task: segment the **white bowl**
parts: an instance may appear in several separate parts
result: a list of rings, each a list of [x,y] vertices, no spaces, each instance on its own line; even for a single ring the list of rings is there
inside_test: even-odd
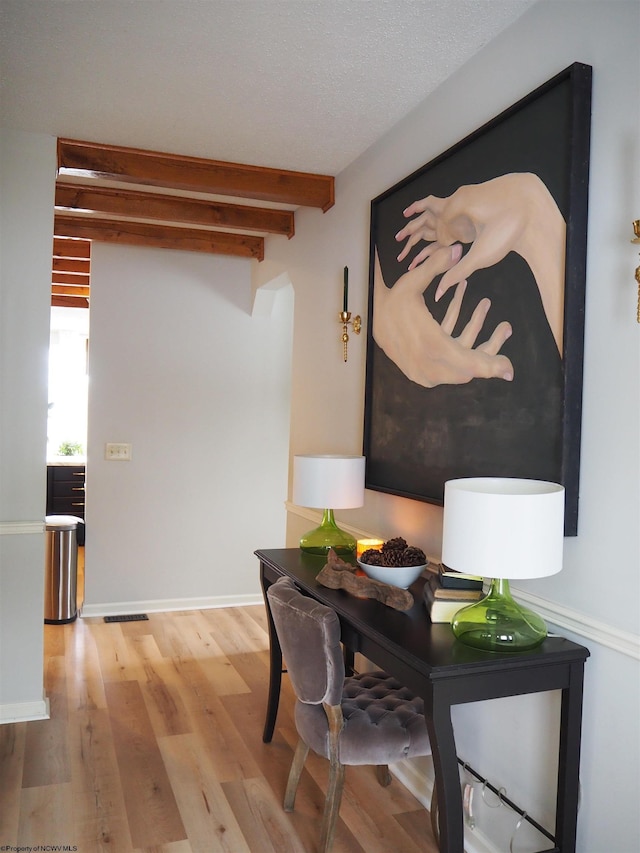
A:
[[[389,567],[365,564],[359,558],[357,562],[364,572],[371,578],[406,590],[421,574],[427,566],[427,564],[417,566]]]

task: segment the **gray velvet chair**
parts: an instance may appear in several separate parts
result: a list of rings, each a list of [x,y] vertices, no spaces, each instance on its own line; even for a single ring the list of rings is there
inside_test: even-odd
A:
[[[297,787],[309,749],[329,759],[330,771],[321,832],[320,851],[327,853],[332,845],[343,788],[345,765],[376,765],[379,782],[386,786],[391,780],[387,765],[405,758],[430,754],[431,750],[423,712],[423,702],[386,673],[378,671],[346,678],[340,639],[340,624],[333,610],[302,594],[289,578],[281,578],[266,591],[270,608],[283,655],[296,697],[295,718],[299,739],[290,772],[284,799],[284,811],[293,811]]]

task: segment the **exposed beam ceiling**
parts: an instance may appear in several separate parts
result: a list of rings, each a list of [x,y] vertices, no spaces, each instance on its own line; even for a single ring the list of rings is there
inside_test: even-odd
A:
[[[52,284],[68,289],[52,291],[52,304],[85,304],[89,294],[77,289],[90,287],[88,259],[71,254],[83,241],[97,241],[230,255],[262,261],[264,257],[264,237],[270,234],[292,238],[295,232],[294,212],[297,207],[316,207],[324,212],[334,205],[334,179],[330,176],[217,161],[67,139],[58,139],[58,179],[56,183],[54,232],[56,238],[76,238],[54,246]],[[261,202],[260,206],[237,201],[245,200]],[[220,196],[234,201],[220,201]]]
[[[82,237],[100,242],[104,242],[230,255],[261,260],[264,256],[264,241],[262,237],[211,230],[179,227],[170,224],[161,225],[131,220],[116,220],[84,216],[56,214],[54,224],[56,236]]]
[[[53,243],[51,306],[63,307],[78,307],[89,308],[90,280],[90,262],[91,244],[89,240],[55,236]]]
[[[154,193],[93,186],[85,184],[66,184],[58,182],[56,186],[55,203],[57,208],[64,208],[89,211],[97,211],[115,216],[136,217],[173,222],[177,221],[205,227],[212,227],[250,232],[264,232],[292,237],[294,233],[294,211],[269,208],[262,208]]]
[[[334,178],[329,176],[232,163],[65,139],[59,139],[58,144],[58,173],[74,172],[126,183],[260,200],[298,206],[320,207],[324,212],[334,204]]]

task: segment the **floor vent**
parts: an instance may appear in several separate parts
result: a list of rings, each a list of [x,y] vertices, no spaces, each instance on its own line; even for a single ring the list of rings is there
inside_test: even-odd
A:
[[[148,616],[145,614],[125,614],[121,615],[113,615],[104,617],[104,622],[107,623],[124,622],[143,621],[148,620]]]

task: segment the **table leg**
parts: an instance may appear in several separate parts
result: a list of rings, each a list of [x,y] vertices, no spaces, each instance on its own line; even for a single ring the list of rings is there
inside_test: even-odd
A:
[[[270,585],[264,575],[263,567],[261,566],[260,578],[265,604],[269,630],[270,650],[270,669],[269,686],[266,716],[262,739],[266,743],[271,742],[273,735],[278,710],[281,686],[282,666],[282,652],[271,613],[266,592]]]
[[[440,834],[439,845],[440,853],[460,853],[464,848],[464,838],[462,800],[454,734],[451,719],[450,704],[434,696],[432,714],[426,713],[426,721],[432,748],[439,817],[439,830]]]
[[[584,663],[571,664],[569,686],[562,690],[561,717],[555,839],[562,853],[574,853],[576,846],[577,815],[579,795],[579,774],[582,712]]]

